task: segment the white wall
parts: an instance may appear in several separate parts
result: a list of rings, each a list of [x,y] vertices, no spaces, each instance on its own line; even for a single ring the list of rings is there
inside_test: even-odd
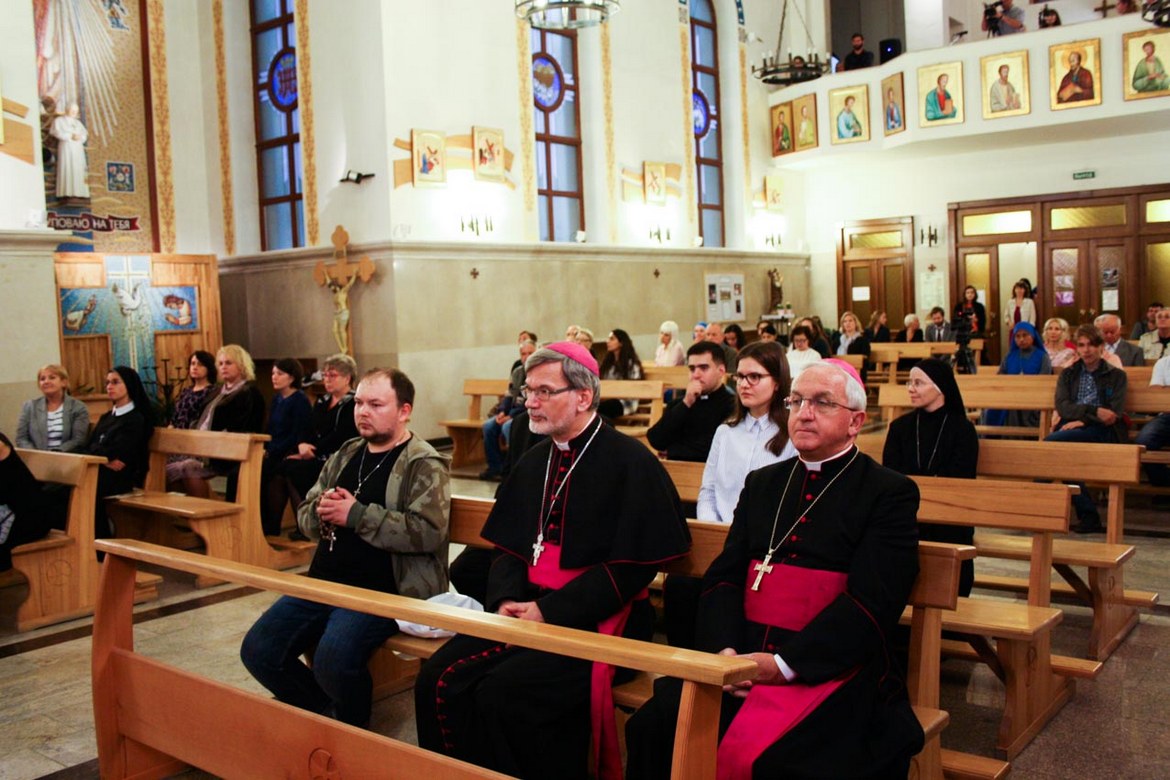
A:
[[[24,229],[29,222],[44,218],[45,203],[40,138],[39,103],[37,91],[36,60],[32,2],[11,2],[4,4],[3,22],[0,26],[0,94],[27,107],[29,111],[24,119],[10,118],[32,125],[34,163],[30,165],[7,154],[0,154],[0,229]]]

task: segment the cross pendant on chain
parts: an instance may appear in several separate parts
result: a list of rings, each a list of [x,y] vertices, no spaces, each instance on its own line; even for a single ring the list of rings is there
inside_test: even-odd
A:
[[[763,575],[772,572],[773,568],[770,564],[773,554],[773,550],[769,550],[761,563],[757,564],[754,569],[757,573],[755,580],[750,590],[758,591]]]
[[[532,562],[534,567],[538,564],[539,558],[545,548],[543,544],[543,533],[541,532],[532,546],[533,552],[533,560]]]

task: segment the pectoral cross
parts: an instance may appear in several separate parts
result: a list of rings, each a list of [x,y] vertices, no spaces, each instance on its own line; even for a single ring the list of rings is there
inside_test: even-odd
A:
[[[543,534],[541,531],[532,546],[533,552],[533,560],[532,562],[534,567],[538,564],[539,558],[545,548],[543,544]]]
[[[753,569],[758,573],[751,588],[754,591],[758,591],[762,578],[764,574],[771,573],[774,567],[770,564],[774,551],[769,549],[762,562],[756,565]]]

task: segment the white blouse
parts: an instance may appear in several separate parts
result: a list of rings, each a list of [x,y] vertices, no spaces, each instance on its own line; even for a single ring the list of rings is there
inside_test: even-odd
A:
[[[775,455],[765,447],[780,429],[766,413],[759,418],[748,416],[734,427],[724,423],[717,428],[704,470],[697,505],[697,519],[731,524],[738,500],[748,474],[754,470],[796,456],[796,450],[790,439],[779,455]]]

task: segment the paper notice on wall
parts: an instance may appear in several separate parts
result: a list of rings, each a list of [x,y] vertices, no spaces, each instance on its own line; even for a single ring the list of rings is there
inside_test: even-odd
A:
[[[870,301],[870,287],[866,286],[856,286],[852,288],[851,299],[855,302]]]
[[[948,296],[945,284],[945,277],[941,271],[928,271],[919,273],[917,288],[918,310],[927,311],[936,306],[942,307],[945,311],[949,309]]]
[[[1119,291],[1114,288],[1109,290],[1102,290],[1102,298],[1101,307],[1102,311],[1117,311],[1119,308]]]

